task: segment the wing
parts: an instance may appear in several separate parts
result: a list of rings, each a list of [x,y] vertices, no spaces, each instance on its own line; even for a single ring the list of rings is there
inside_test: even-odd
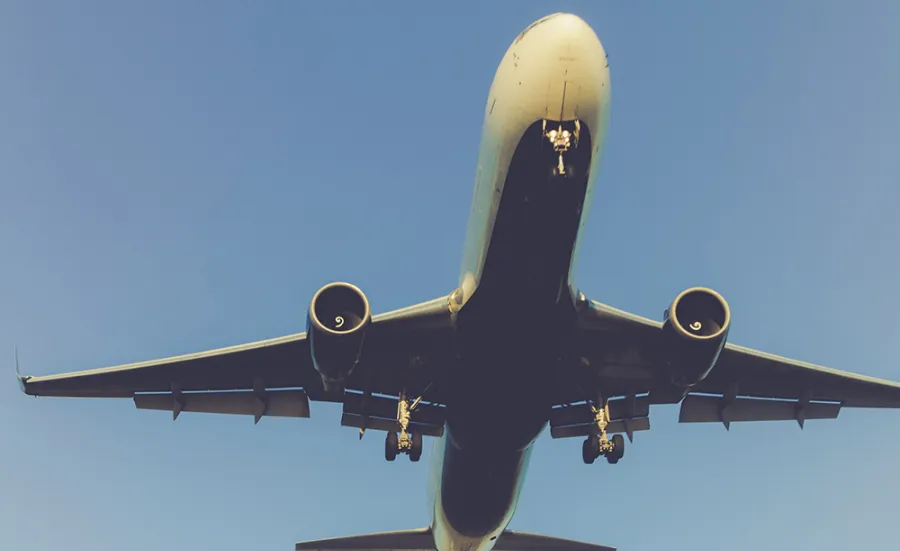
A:
[[[257,422],[263,416],[309,417],[309,399],[344,402],[343,425],[395,431],[397,402],[395,398],[405,389],[414,398],[430,386],[430,390],[416,410],[414,420],[428,426],[420,427],[423,434],[439,434],[443,426],[440,384],[433,384],[441,379],[451,359],[452,315],[449,298],[442,297],[427,302],[374,316],[367,332],[359,362],[347,382],[345,395],[336,397],[323,392],[320,375],[313,366],[306,332],[220,349],[150,361],[91,370],[37,377],[19,376],[19,383],[24,393],[35,396],[132,398],[139,409],[171,410],[175,419],[183,411],[253,415]]]
[[[297,551],[430,551],[436,549],[431,528],[420,529],[395,531],[345,537],[331,538],[298,543],[294,546]],[[614,547],[600,545],[553,537],[506,530],[498,537],[496,544],[492,547],[494,551],[541,551],[547,549],[553,549],[559,551],[615,551]]]
[[[681,400],[680,422],[723,422],[727,428],[732,421],[796,420],[802,427],[805,420],[836,418],[842,407],[900,408],[900,384],[773,355],[728,343],[708,376]],[[647,429],[650,404],[667,402],[653,398],[666,386],[663,324],[595,302],[590,302],[580,315],[579,329],[572,344],[570,357],[560,372],[555,400],[557,406],[551,419],[551,430],[555,437],[580,436],[588,433],[593,417],[588,401],[595,399],[599,390],[610,400],[610,418],[641,427],[630,430],[621,423],[612,425],[616,433]]]

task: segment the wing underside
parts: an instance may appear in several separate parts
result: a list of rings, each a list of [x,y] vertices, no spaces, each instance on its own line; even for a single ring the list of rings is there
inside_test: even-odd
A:
[[[419,433],[436,436],[442,434],[446,401],[438,382],[452,365],[452,311],[449,297],[444,297],[373,317],[358,366],[346,383],[346,392],[338,397],[323,393],[320,376],[314,368],[305,332],[237,346],[140,363],[56,375],[18,378],[24,392],[37,396],[132,398],[139,409],[171,411],[175,419],[182,412],[201,412],[252,416],[257,423],[263,416],[310,417],[310,400],[343,402],[342,425],[359,429],[396,430],[396,402],[401,393],[422,397],[415,418]],[[686,423],[721,422],[727,427],[733,422],[794,420],[802,426],[807,419],[835,419],[843,407],[900,408],[900,384],[780,357],[728,343],[709,375],[683,398],[679,420]],[[558,373],[550,425],[554,438],[584,436],[594,430],[598,392],[610,401],[610,432],[633,433],[649,429],[649,405],[662,402],[657,398],[666,367],[661,364],[662,324],[593,301],[580,315],[578,331],[567,356],[572,359]]]
[[[397,399],[402,393],[421,398],[412,429],[424,435],[439,436],[443,432],[444,404],[438,381],[448,367],[452,315],[448,297],[437,299],[373,317],[356,367],[346,382],[345,391],[337,395],[324,392],[320,376],[313,363],[307,333],[302,333],[220,349],[125,365],[45,376],[19,376],[20,386],[26,394],[38,396],[99,398],[131,398],[138,409],[170,411],[176,420],[183,411],[252,416],[256,422],[267,416],[305,418],[310,416],[310,401],[343,402],[342,425],[360,429],[397,430]]]
[[[679,420],[683,423],[717,422],[729,427],[732,422],[770,421],[796,421],[802,428],[806,420],[836,418],[842,408],[900,408],[900,384],[794,360],[727,343],[708,376],[675,402],[660,399],[656,396],[666,384],[665,378],[663,324],[595,302],[581,312],[578,334],[571,355],[573,359],[561,372],[555,404],[550,421],[552,437],[558,438],[587,435],[595,424],[592,406],[600,392],[609,401],[611,422],[607,432],[626,432],[630,437],[634,431],[649,428],[649,409],[654,404],[681,402]]]

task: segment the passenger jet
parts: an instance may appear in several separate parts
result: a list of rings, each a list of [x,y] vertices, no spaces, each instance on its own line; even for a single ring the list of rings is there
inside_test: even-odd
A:
[[[433,300],[373,316],[364,291],[349,283],[333,282],[319,289],[310,300],[305,332],[242,345],[158,360],[50,376],[18,377],[24,393],[35,396],[132,398],[137,408],[170,411],[252,415],[257,423],[264,416],[310,417],[310,400],[342,403],[342,426],[386,432],[384,458],[420,460],[424,436],[435,438],[430,485],[431,524],[427,528],[298,543],[296,549],[435,549],[441,551],[479,551],[548,548],[599,551],[609,547],[509,531],[535,441],[548,424],[552,438],[583,438],[582,461],[590,464],[601,456],[612,465],[623,459],[626,437],[649,429],[650,405],[680,403],[680,423],[789,420],[832,419],[845,407],[900,408],[900,384],[808,364],[726,343],[732,317],[728,302],[714,290],[695,286],[678,293],[658,322],[589,299],[573,282],[573,266],[603,153],[611,107],[610,73],[606,52],[591,27],[573,14],[552,14],[531,24],[514,39],[499,65],[487,97],[474,189],[457,287]]]

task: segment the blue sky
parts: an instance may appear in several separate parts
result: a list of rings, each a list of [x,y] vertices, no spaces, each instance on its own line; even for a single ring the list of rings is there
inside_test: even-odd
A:
[[[573,11],[593,25],[610,55],[613,97],[610,137],[576,276],[582,289],[593,298],[657,320],[678,291],[692,285],[711,285],[729,300],[735,317],[730,341],[839,368],[900,381],[900,219],[900,125],[897,27],[900,4],[809,2],[783,3],[531,2],[471,4],[269,3],[98,2],[59,3],[7,2],[0,6],[0,246],[0,350],[9,350],[9,378],[0,387],[0,549],[289,550],[297,540],[426,526],[426,481],[430,444],[421,463],[383,461],[381,436],[340,427],[338,407],[314,404],[311,420],[249,419],[137,411],[129,400],[32,399],[17,392],[11,352],[17,342],[24,373],[43,374],[158,358],[302,331],[308,301],[321,284],[346,279],[363,287],[377,312],[445,294],[456,284],[486,93],[503,52],[525,25],[553,11]],[[539,440],[513,528],[642,550],[887,549],[896,545],[900,411],[844,411],[837,421],[732,426],[679,426],[676,408],[660,408],[619,465],[582,465],[579,441]]]

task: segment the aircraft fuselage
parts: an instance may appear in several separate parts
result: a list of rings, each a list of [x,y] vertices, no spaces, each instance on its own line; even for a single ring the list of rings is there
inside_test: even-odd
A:
[[[457,317],[457,344],[461,361],[449,381],[453,397],[444,437],[436,441],[431,482],[433,510],[432,530],[439,551],[475,550],[488,551],[511,520],[523,484],[533,443],[547,424],[551,402],[545,385],[550,370],[555,368],[563,338],[575,327],[575,289],[572,278],[575,257],[605,140],[611,99],[608,66],[604,49],[591,28],[577,16],[556,13],[531,24],[510,46],[496,72],[487,101],[471,211],[469,215],[460,282],[463,303]]]

